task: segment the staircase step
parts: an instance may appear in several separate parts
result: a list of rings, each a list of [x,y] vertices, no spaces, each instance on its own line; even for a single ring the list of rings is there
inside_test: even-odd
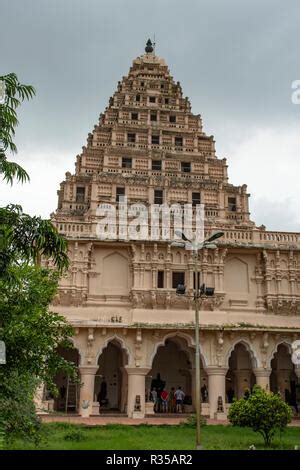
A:
[[[153,414],[146,414],[145,416],[148,418],[159,418],[163,417],[164,418],[182,418],[191,416],[194,413],[157,413]]]

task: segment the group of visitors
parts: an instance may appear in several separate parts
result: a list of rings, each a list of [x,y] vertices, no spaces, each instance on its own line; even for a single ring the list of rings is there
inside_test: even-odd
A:
[[[151,401],[153,401],[154,405],[154,411],[157,412],[168,413],[166,412],[173,413],[183,413],[183,406],[185,395],[180,385],[176,390],[173,386],[169,393],[165,387],[161,391],[155,387],[151,390],[150,397]]]

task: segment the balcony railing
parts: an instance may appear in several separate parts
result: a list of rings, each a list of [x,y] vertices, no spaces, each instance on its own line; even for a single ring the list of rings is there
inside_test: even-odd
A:
[[[278,232],[253,229],[237,230],[228,230],[224,229],[224,235],[220,240],[220,244],[233,243],[251,245],[289,246],[300,248],[300,233]],[[54,221],[54,224],[57,228],[59,232],[71,238],[97,238],[96,233],[96,220],[92,223],[60,222]],[[155,241],[169,241],[165,237],[161,226],[155,229]],[[208,218],[218,215],[218,210],[207,209],[206,214]],[[117,225],[116,224],[115,229],[116,236],[118,237],[119,232],[123,232],[124,228]],[[148,240],[151,241],[151,227],[148,228]],[[213,230],[205,230],[205,237],[209,236]],[[171,222],[170,240],[173,236],[173,226]]]

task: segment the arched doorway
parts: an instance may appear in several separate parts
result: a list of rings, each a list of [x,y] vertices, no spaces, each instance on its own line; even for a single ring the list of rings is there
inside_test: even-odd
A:
[[[300,400],[300,390],[297,377],[295,373],[295,367],[291,359],[291,354],[287,345],[285,344],[279,344],[271,362],[271,368],[272,370],[270,378],[270,388],[272,392],[277,393],[279,392],[281,396],[285,401],[291,405],[295,406],[297,409],[297,404]]]
[[[253,386],[256,382],[255,376],[253,373],[252,369],[255,365],[253,364],[253,360],[249,352],[246,347],[243,343],[237,343],[234,348],[229,358],[229,368],[226,377],[226,398],[228,403],[232,402],[233,398],[239,398],[243,397],[246,390],[251,390]]]
[[[80,390],[80,384],[73,381],[66,372],[62,371],[56,375],[54,381],[58,390],[58,396],[54,398],[54,404],[53,409],[56,411],[68,413],[76,413],[78,410]],[[58,354],[67,361],[73,362],[78,368],[80,359],[79,353],[77,349],[58,348]],[[48,396],[47,398],[52,398]],[[46,390],[46,394],[48,393]]]
[[[187,412],[191,412],[194,405],[195,383],[195,370],[193,366],[195,350],[189,346],[184,338],[176,336],[170,338],[166,339],[165,343],[158,348],[153,361],[151,370],[146,378],[146,389],[147,401],[151,396],[151,390],[155,387],[159,394],[163,386],[169,393],[174,392],[179,386],[184,391],[185,397],[183,410]],[[207,390],[207,376],[201,360],[201,388],[204,384]],[[172,407],[170,401],[168,412],[176,411]],[[159,402],[156,412],[162,412]],[[206,398],[207,401],[207,393]]]
[[[95,387],[94,392],[96,401],[100,402],[100,413],[111,412],[126,412],[127,394],[127,374],[125,368],[128,362],[128,357],[126,351],[123,349],[118,341],[114,339],[105,347],[99,357],[98,362],[99,367],[95,377]]]

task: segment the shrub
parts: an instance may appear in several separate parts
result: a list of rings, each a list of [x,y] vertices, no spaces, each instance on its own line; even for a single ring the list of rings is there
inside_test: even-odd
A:
[[[2,440],[9,442],[16,438],[31,439],[37,446],[42,438],[41,432],[41,421],[37,415],[33,399],[34,392],[36,385],[36,379],[28,373],[10,370],[7,374],[0,375],[0,426],[2,434]]]
[[[265,446],[269,447],[276,432],[277,431],[283,431],[291,420],[292,414],[289,406],[281,399],[280,395],[265,391],[260,387],[256,385],[253,389],[252,393],[239,400],[234,401],[230,408],[228,416],[229,421],[235,426],[248,427],[262,435],[264,439]]]

